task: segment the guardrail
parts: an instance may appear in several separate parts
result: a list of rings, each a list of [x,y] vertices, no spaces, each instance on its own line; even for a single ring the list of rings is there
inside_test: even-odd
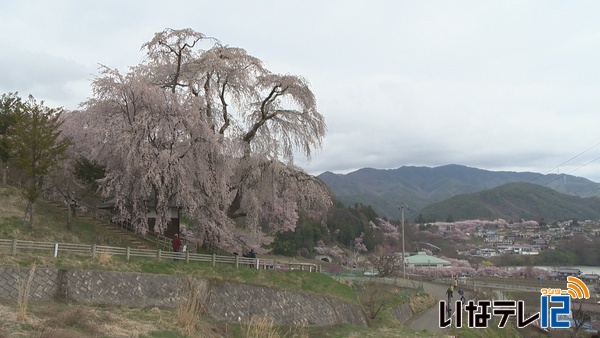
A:
[[[500,284],[480,282],[475,282],[470,284],[477,288],[482,288],[482,287],[494,289],[499,290],[504,290],[523,291],[536,292],[540,292],[540,287],[535,287],[519,285],[504,284]]]
[[[9,251],[13,255],[23,251],[50,251],[55,259],[62,252],[68,253],[90,255],[93,259],[102,254],[106,254],[116,256],[124,256],[128,262],[133,257],[139,257],[155,259],[158,261],[166,260],[183,261],[188,264],[191,262],[206,262],[211,263],[213,267],[217,264],[234,264],[237,269],[240,265],[247,266],[258,269],[295,270],[314,272],[321,272],[321,265],[310,263],[287,262],[269,259],[240,257],[236,255],[232,256],[227,256],[191,253],[190,251],[182,252],[164,251],[160,249],[155,250],[147,249],[138,249],[127,247],[118,247],[84,244],[39,242],[27,241],[14,239],[0,239],[0,251]]]
[[[541,287],[549,287],[542,281],[534,281],[535,285],[520,285],[516,283],[510,283],[511,278],[506,278],[506,283],[500,283],[482,280],[461,277],[458,281],[460,286],[465,287],[469,289],[484,288],[489,288],[499,290],[527,291],[534,292],[539,292]],[[453,283],[453,279],[449,278],[439,278],[434,280],[434,282],[441,283],[449,285]]]

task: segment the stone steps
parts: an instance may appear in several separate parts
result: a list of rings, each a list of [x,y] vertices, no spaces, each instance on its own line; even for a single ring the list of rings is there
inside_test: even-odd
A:
[[[101,226],[103,227],[114,236],[119,238],[123,241],[127,243],[131,248],[142,249],[157,249],[155,244],[140,237],[131,232],[116,225],[110,223],[101,219],[95,218],[86,214],[82,215],[76,215],[77,218],[84,220],[96,226]],[[49,204],[53,206],[57,209],[66,213],[68,210],[67,206],[63,203],[58,201],[49,201]]]

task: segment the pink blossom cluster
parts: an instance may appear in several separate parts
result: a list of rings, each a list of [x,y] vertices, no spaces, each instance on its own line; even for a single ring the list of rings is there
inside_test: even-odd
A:
[[[319,241],[314,249],[318,254],[331,256],[335,261],[344,263],[346,260],[346,255],[344,251],[340,248],[337,245],[333,247],[329,247],[325,245],[323,241]]]
[[[379,229],[384,235],[385,241],[388,242],[393,241],[397,241],[401,239],[401,235],[397,227],[392,224],[388,221],[382,218],[378,218],[377,220],[379,224]]]
[[[368,250],[364,243],[363,244],[364,238],[364,233],[361,232],[360,236],[354,239],[354,251],[358,253],[363,252],[367,252]]]
[[[209,247],[258,247],[266,241],[258,234],[243,239],[239,231],[263,232],[268,235],[294,230],[301,211],[313,216],[324,216],[332,202],[329,190],[318,180],[293,163],[297,153],[310,158],[313,151],[322,147],[326,130],[325,117],[317,110],[316,99],[304,77],[270,72],[261,60],[247,53],[245,49],[230,46],[191,29],[166,29],[141,46],[147,55],[142,62],[124,72],[104,66],[99,69],[100,75],[92,81],[92,97],[81,104],[81,110],[62,115],[63,135],[72,139],[74,156],[82,156],[106,169],[104,178],[97,180],[98,192],[106,199],[114,199],[118,220],[130,223],[142,234],[149,230],[148,215],[149,201],[154,212],[153,231],[164,234],[170,221],[173,207],[178,207],[195,221],[190,227],[198,241]]]
[[[522,277],[533,278],[548,277],[549,271],[539,268],[523,267],[517,270],[510,271],[500,267],[492,266],[480,266],[476,269],[469,265],[465,265],[464,263],[458,263],[461,265],[452,265],[451,267],[441,268],[428,268],[414,269],[414,272],[420,275],[431,278],[442,277],[451,277],[463,275],[483,277],[489,277],[493,276],[496,277],[515,278]],[[462,260],[454,260],[458,262]]]
[[[509,225],[510,228],[516,228],[535,227],[539,227],[539,223],[537,221],[529,220],[530,221],[521,220],[520,222],[516,222]]]
[[[475,219],[476,220],[471,220],[452,222],[435,222],[427,225],[427,230],[418,231],[423,235],[433,238],[441,238],[458,241],[466,241],[476,232],[481,229],[493,229],[516,228],[524,228],[528,226],[539,226],[538,222],[534,221],[526,221],[522,220],[519,222],[510,224],[506,221],[502,219],[491,221]]]

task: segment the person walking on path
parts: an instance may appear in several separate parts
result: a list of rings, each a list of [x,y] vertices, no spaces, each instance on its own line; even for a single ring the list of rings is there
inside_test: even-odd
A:
[[[459,293],[461,302],[463,302],[463,304],[466,300],[464,296],[464,290],[461,288],[458,289],[458,295]]]
[[[182,244],[181,239],[180,239],[178,234],[175,234],[172,240],[172,244],[173,252],[180,252],[181,246]],[[174,261],[178,260],[176,259],[178,258],[174,258]]]
[[[452,299],[453,295],[453,290],[452,292],[451,287],[449,287],[446,292],[446,294],[448,298],[448,303],[450,303]]]

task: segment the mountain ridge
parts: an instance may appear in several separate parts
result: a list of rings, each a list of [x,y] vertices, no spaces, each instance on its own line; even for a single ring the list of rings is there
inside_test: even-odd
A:
[[[460,219],[506,219],[509,223],[523,220],[532,220],[548,222],[571,220],[600,219],[600,197],[596,196],[590,197],[582,197],[564,194],[543,186],[522,182],[511,182],[494,188],[467,194],[456,195],[444,201],[427,206],[419,211],[424,219],[444,220],[448,218],[454,218],[459,215]]]
[[[584,178],[565,174],[545,174],[530,172],[498,171],[492,171],[454,164],[432,167],[404,166],[394,169],[362,168],[346,174],[337,174],[330,172],[324,172],[318,176],[334,193],[343,204],[350,205],[357,203],[371,205],[379,215],[390,218],[400,219],[400,212],[397,206],[402,202],[406,203],[413,211],[417,211],[427,206],[461,194],[465,194],[494,188],[507,183],[516,182],[530,183],[545,186],[561,193],[583,197],[600,196],[600,184],[596,183]]]

